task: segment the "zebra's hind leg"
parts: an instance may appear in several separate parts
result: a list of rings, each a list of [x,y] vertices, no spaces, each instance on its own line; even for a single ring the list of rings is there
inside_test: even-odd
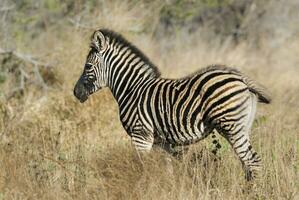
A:
[[[227,133],[225,137],[231,145],[242,163],[245,174],[245,177],[247,181],[249,181],[255,178],[257,174],[261,167],[261,159],[260,157],[252,147],[250,140],[247,133],[243,131],[238,131],[240,132],[231,133]]]
[[[252,93],[251,96],[246,104],[245,103],[241,106],[239,106],[239,109],[234,110],[234,113],[230,113],[226,116],[222,116],[222,122],[218,123],[218,127],[217,130],[220,134],[226,138],[231,145],[242,163],[245,174],[245,178],[249,181],[255,178],[257,174],[261,167],[261,159],[260,157],[253,148],[250,142],[249,134],[253,122],[256,109],[256,102],[257,104],[256,98]]]
[[[215,132],[213,132],[212,135],[213,141],[212,142],[214,146],[213,150],[212,148],[212,153],[216,156],[217,156],[217,152],[220,150],[221,146],[221,143],[220,145],[219,140],[216,136]]]
[[[188,152],[189,148],[188,146],[178,146],[168,143],[166,143],[164,144],[160,147],[173,157],[178,160],[181,160],[183,158],[184,154],[186,154]]]

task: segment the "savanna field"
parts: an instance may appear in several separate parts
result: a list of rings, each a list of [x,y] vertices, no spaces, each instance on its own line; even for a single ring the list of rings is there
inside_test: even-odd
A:
[[[0,5],[0,199],[166,199],[188,200],[233,199],[256,199],[260,200],[277,199],[299,200],[299,7],[299,2],[295,0],[279,1],[259,0],[238,1],[230,0],[220,1],[216,0],[194,1],[185,0],[173,1],[151,1],[141,0],[107,1],[103,0],[75,1],[45,0],[41,1],[27,0],[1,0]],[[160,69],[163,78],[180,78],[211,64],[222,64],[235,67],[264,86],[271,92],[273,101],[270,105],[258,104],[256,117],[252,128],[251,139],[254,147],[262,157],[263,167],[259,178],[249,183],[245,181],[241,165],[228,143],[219,136],[222,147],[216,158],[211,152],[213,147],[211,136],[193,145],[180,161],[171,157],[164,152],[156,150],[146,156],[141,164],[128,136],[120,123],[117,105],[108,88],[93,95],[82,105],[73,95],[73,88],[82,71],[89,48],[90,36],[98,28],[107,28],[117,31],[134,44]],[[174,173],[170,174],[165,163],[165,157],[172,159]]]

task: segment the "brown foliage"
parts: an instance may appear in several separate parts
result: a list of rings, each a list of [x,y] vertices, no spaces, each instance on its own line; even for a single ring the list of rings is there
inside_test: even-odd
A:
[[[8,75],[8,81],[0,84],[0,199],[298,199],[299,161],[298,157],[299,145],[298,141],[299,125],[299,67],[299,39],[293,35],[281,41],[279,46],[264,45],[259,48],[253,47],[245,40],[236,45],[231,43],[229,38],[221,45],[206,43],[198,32],[191,35],[182,34],[170,39],[166,37],[154,39],[151,31],[145,32],[131,31],[147,25],[151,16],[155,11],[138,3],[134,6],[107,0],[105,5],[99,8],[102,12],[90,13],[87,18],[93,21],[82,21],[75,26],[65,20],[62,26],[48,28],[33,40],[26,40],[19,44],[16,52],[30,52],[45,63],[51,63],[51,69],[40,66],[40,72],[48,89],[43,91],[40,86],[28,82],[22,94],[8,98],[2,94],[8,94],[16,85],[14,73]],[[142,165],[119,121],[117,105],[107,88],[95,94],[84,104],[80,104],[73,96],[73,87],[82,70],[88,48],[88,39],[95,28],[106,27],[119,31],[140,48],[161,70],[162,76],[174,78],[184,76],[205,66],[218,63],[234,66],[255,80],[265,85],[273,94],[273,103],[268,106],[259,106],[257,116],[252,131],[253,145],[260,154],[263,160],[264,168],[259,179],[249,184],[245,182],[241,165],[226,142],[221,139],[222,149],[217,160],[211,155],[211,140],[208,138],[194,145],[181,161],[172,158],[175,174],[169,174],[164,158],[169,156],[160,151],[154,151],[144,158]],[[28,71],[34,65],[14,58],[8,66],[14,70],[23,65]],[[259,38],[268,44],[269,39]]]

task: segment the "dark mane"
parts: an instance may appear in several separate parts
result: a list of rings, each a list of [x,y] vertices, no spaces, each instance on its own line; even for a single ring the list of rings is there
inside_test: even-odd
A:
[[[139,57],[146,63],[148,64],[156,75],[159,76],[161,75],[159,70],[149,59],[146,55],[142,52],[134,45],[127,40],[121,35],[120,34],[108,29],[100,29],[97,31],[99,31],[104,34],[102,35],[109,37],[110,39],[114,39],[117,43],[125,44],[124,45],[129,47],[131,51]]]
[[[180,80],[188,79],[198,75],[201,75],[207,72],[218,70],[225,71],[229,73],[239,75],[244,76],[238,69],[230,67],[225,65],[219,64],[213,64],[200,69],[196,71],[181,78],[177,78]]]

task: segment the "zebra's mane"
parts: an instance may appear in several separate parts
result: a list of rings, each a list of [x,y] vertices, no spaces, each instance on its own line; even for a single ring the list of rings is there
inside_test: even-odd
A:
[[[139,57],[146,63],[148,64],[158,78],[161,74],[159,70],[149,59],[145,54],[134,45],[131,43],[120,34],[108,29],[99,29],[99,30],[103,35],[108,37],[112,40],[113,39],[118,43],[124,44],[125,46],[129,47],[131,51]]]
[[[230,72],[230,73],[235,74],[242,75],[242,74],[238,69],[230,67],[225,65],[219,64],[213,64],[201,69],[195,73],[201,74],[205,73],[209,71],[220,70]]]
[[[219,64],[212,64],[214,65],[210,65],[206,67],[200,69],[179,79],[183,80],[184,79],[188,79],[194,77],[194,76],[203,74],[207,72],[212,71],[219,70],[228,72],[234,74],[238,75],[243,76],[243,72],[242,74],[238,69],[230,67],[225,65]]]

